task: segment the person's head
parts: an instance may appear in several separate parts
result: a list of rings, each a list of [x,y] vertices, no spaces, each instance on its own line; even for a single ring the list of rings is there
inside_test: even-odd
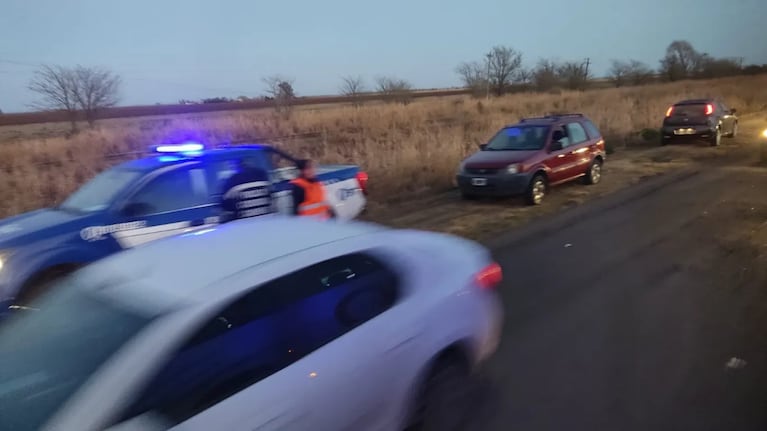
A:
[[[314,164],[312,160],[305,159],[297,161],[296,165],[300,172],[300,176],[303,178],[312,180],[316,178],[316,174]]]

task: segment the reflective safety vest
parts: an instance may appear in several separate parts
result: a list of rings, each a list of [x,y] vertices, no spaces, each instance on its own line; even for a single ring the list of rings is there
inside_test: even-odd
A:
[[[322,183],[318,181],[316,182],[310,182],[303,178],[298,178],[290,182],[304,189],[304,201],[299,204],[298,209],[298,216],[313,217],[321,219],[326,219],[330,218],[330,212],[331,208],[325,199],[325,191]]]

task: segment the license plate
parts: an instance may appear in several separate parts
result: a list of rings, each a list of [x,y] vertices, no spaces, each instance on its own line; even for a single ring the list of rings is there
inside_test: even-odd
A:
[[[475,186],[485,186],[487,183],[487,179],[485,178],[472,178],[472,185]]]
[[[689,128],[685,128],[687,129],[676,129],[674,132],[674,134],[679,135],[688,135],[693,134],[695,133],[695,129]]]

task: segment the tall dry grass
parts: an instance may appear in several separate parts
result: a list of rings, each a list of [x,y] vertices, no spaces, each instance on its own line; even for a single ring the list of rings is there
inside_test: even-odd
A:
[[[268,137],[284,137],[275,141],[275,145],[297,155],[312,157],[324,163],[357,163],[370,173],[372,196],[381,200],[450,186],[458,162],[503,125],[517,121],[522,116],[540,115],[552,111],[584,112],[598,124],[610,145],[619,151],[638,137],[640,131],[646,128],[657,128],[668,105],[679,99],[705,97],[722,97],[742,114],[767,109],[767,75],[583,92],[565,92],[558,94],[517,94],[487,101],[464,98],[425,99],[407,106],[378,104],[360,108],[346,107],[297,110],[288,121],[263,110],[148,119],[128,119],[103,123],[97,128],[72,137],[31,138],[0,145],[0,217],[54,204],[96,173],[124,159],[113,154],[142,151],[149,145],[183,133],[212,142],[256,140]]]

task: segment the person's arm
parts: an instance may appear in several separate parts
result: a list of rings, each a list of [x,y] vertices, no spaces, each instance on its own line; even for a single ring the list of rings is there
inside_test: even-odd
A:
[[[299,208],[300,204],[304,201],[305,196],[305,192],[303,188],[297,185],[292,184],[292,199],[293,201],[291,211],[291,215],[299,215]]]

